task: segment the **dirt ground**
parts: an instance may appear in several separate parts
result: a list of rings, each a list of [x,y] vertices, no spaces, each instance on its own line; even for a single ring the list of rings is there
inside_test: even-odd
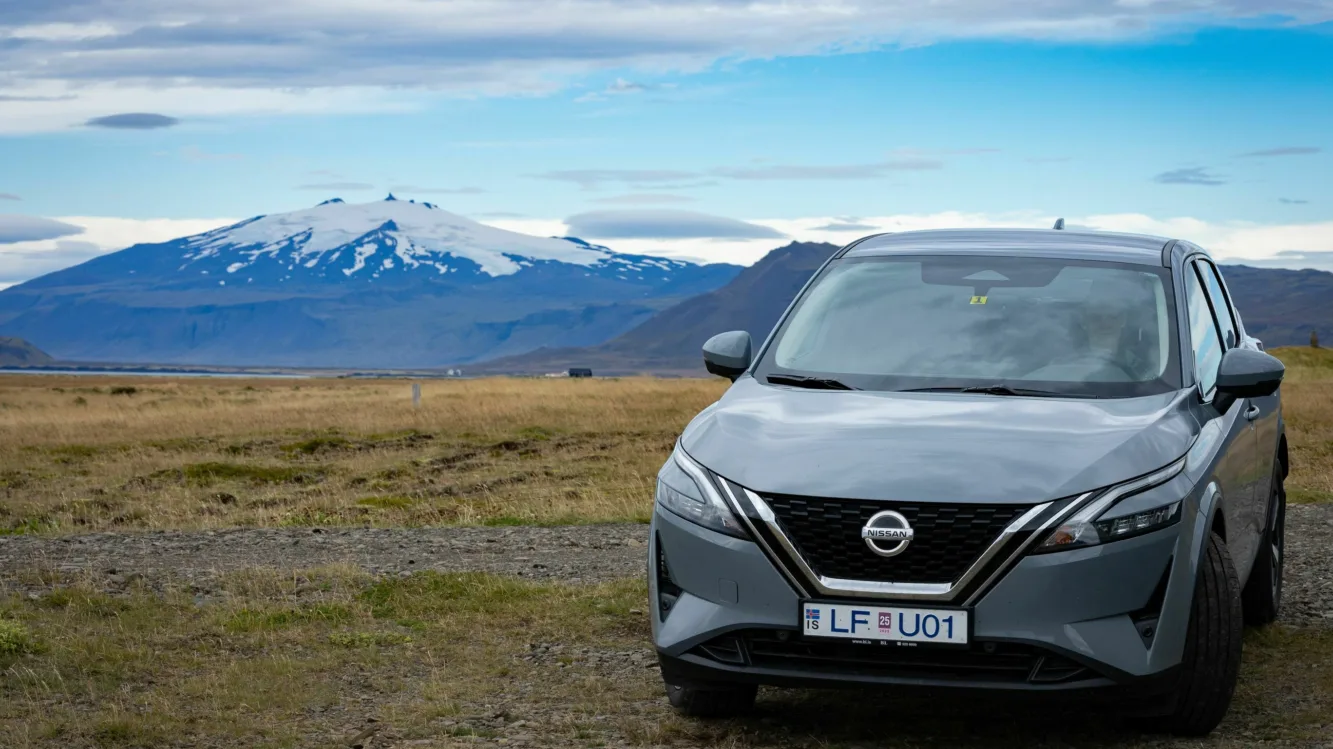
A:
[[[667,708],[646,634],[643,525],[405,529],[274,529],[0,537],[0,617],[27,623],[48,642],[11,662],[4,676],[0,731],[16,738],[4,746],[115,747],[356,746],[365,748],[495,745],[579,747],[630,746],[844,747],[1045,746],[1333,746],[1333,505],[1291,506],[1286,596],[1282,623],[1247,636],[1246,663],[1231,716],[1206,742],[1181,741],[1138,734],[1101,706],[1060,701],[904,693],[763,690],[756,714],[740,720],[705,722],[682,719]],[[505,623],[484,637],[474,634],[479,620]],[[53,686],[55,677],[85,684]]]

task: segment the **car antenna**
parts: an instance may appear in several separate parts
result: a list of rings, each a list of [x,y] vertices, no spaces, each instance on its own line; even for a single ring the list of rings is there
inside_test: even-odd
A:
[[[1064,218],[1057,218],[1052,229],[1057,230],[1063,230],[1065,226],[1065,222]]]

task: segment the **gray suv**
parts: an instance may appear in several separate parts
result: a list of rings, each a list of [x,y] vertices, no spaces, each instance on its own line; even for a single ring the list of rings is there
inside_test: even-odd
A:
[[[746,332],[718,334],[703,346],[707,369],[735,381],[722,398],[691,421],[659,475],[648,557],[653,637],[671,703],[690,716],[727,715],[752,706],[758,685],[831,687],[897,685],[1015,690],[1097,690],[1152,695],[1149,720],[1156,729],[1197,736],[1213,730],[1228,708],[1240,667],[1243,625],[1274,622],[1280,604],[1288,453],[1278,391],[1285,368],[1246,332],[1215,262],[1190,242],[1137,235],[1068,231],[1054,230],[924,231],[871,236],[841,249],[812,277],[756,352]]]

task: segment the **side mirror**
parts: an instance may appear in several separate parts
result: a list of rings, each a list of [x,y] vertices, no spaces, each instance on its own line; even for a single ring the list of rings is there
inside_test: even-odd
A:
[[[1234,348],[1225,353],[1220,364],[1213,404],[1220,413],[1225,413],[1236,400],[1269,396],[1276,392],[1285,374],[1285,366],[1280,360],[1262,351]]]
[[[752,340],[747,331],[732,331],[712,336],[703,346],[703,356],[706,368],[710,373],[728,378],[733,382],[750,367],[752,360]]]

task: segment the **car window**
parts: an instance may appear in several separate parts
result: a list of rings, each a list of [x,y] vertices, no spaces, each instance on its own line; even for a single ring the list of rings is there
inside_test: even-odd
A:
[[[1215,385],[1223,351],[1216,322],[1195,265],[1192,264],[1186,268],[1185,280],[1191,339],[1196,375],[1201,391],[1206,397],[1210,395]]]
[[[1214,265],[1200,259],[1196,264],[1204,282],[1205,289],[1213,308],[1220,330],[1225,349],[1229,349],[1235,346],[1238,340],[1236,326],[1234,322],[1234,315],[1219,279],[1218,272]]]
[[[778,331],[757,368],[756,375],[793,374],[834,378],[861,389],[890,390],[984,386],[1000,383],[1086,397],[1130,397],[1176,390],[1179,386],[1171,286],[1165,269],[1143,265],[1033,257],[961,256],[847,258],[833,263],[817,278]]]

